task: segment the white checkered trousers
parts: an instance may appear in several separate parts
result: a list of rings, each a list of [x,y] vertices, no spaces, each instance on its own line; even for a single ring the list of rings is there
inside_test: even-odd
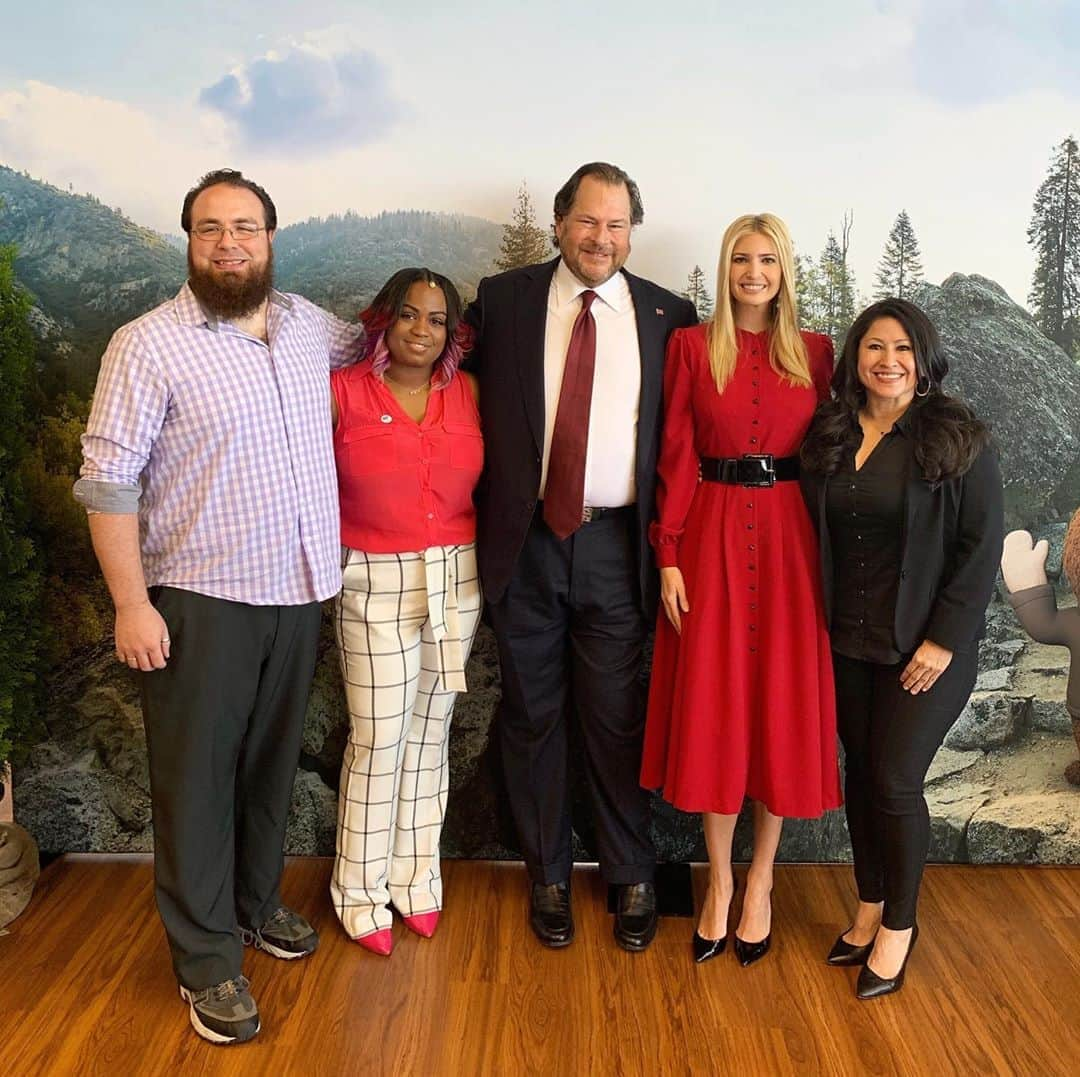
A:
[[[354,939],[391,925],[390,902],[404,916],[442,909],[439,844],[449,787],[448,745],[449,729],[457,692],[466,689],[464,667],[478,626],[482,602],[473,543],[465,545],[435,546],[417,553],[371,554],[343,547],[343,586],[336,608],[336,629],[350,720],[350,733],[343,760],[340,784],[336,859],[330,887],[333,905],[347,933]]]

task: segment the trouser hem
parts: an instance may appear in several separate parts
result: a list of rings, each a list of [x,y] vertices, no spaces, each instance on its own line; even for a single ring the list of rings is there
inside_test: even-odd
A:
[[[656,867],[655,863],[646,863],[633,865],[622,865],[606,868],[601,865],[601,874],[605,881],[614,885],[630,885],[642,882],[653,882],[655,875]]]
[[[570,879],[572,866],[571,861],[561,861],[555,864],[543,865],[525,864],[532,882],[541,885],[551,885],[559,883],[568,883]]]

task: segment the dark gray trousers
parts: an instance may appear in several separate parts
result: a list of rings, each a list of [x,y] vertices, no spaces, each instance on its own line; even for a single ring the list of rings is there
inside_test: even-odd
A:
[[[657,857],[650,836],[649,796],[639,785],[645,713],[645,692],[641,674],[646,625],[639,608],[634,508],[586,524],[569,538],[560,541],[545,525],[538,507],[505,596],[488,607],[500,654],[502,693],[497,722],[508,794],[523,857],[533,881],[545,884],[568,881],[572,867],[568,723],[572,711],[580,724],[601,874],[608,883],[627,884],[653,879]]]
[[[300,749],[304,714],[313,676],[320,621],[320,605],[252,606],[164,586],[151,589],[151,599],[168,624],[172,654],[165,669],[140,674],[152,793],[155,860],[155,896],[168,938],[178,981],[195,991],[240,975],[242,954],[239,926],[258,928],[280,903],[279,890],[287,816]]]

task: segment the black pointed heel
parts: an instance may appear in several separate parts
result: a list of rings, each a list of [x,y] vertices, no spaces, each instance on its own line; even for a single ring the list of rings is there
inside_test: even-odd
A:
[[[693,961],[699,964],[718,956],[724,952],[727,944],[727,934],[718,939],[707,939],[695,930],[692,941]],[[731,905],[738,890],[738,879],[732,873],[732,894],[729,903],[729,915]]]
[[[895,977],[889,978],[882,977],[872,971],[868,964],[864,965],[860,971],[857,982],[856,995],[861,1001],[886,995],[898,991],[903,985],[907,965],[918,937],[918,928],[916,924],[913,929],[907,953],[899,971]]]
[[[827,963],[832,966],[860,966],[865,964],[872,950],[875,939],[873,937],[867,944],[857,945],[845,941],[843,936],[848,931],[844,931],[836,940],[826,959]]]
[[[727,935],[719,939],[708,939],[702,936],[695,930],[692,941],[693,959],[695,963],[700,964],[713,958],[723,953],[726,947]]]
[[[765,956],[769,951],[771,944],[771,931],[764,939],[756,942],[747,942],[734,935],[734,951],[742,967],[748,967]]]

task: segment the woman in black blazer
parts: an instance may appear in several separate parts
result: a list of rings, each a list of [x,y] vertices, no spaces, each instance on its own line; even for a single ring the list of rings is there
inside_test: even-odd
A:
[[[968,699],[977,674],[977,648],[1003,545],[1002,480],[988,431],[965,404],[940,389],[948,368],[936,331],[922,310],[905,300],[887,299],[869,306],[853,323],[832,380],[833,399],[820,405],[801,451],[803,492],[818,529],[826,608],[833,650],[839,730],[846,756],[845,797],[859,902],[853,925],[838,938],[827,959],[831,965],[860,965],[857,997],[870,998],[898,990],[917,935],[915,908],[931,830],[922,786],[932,759]]]

